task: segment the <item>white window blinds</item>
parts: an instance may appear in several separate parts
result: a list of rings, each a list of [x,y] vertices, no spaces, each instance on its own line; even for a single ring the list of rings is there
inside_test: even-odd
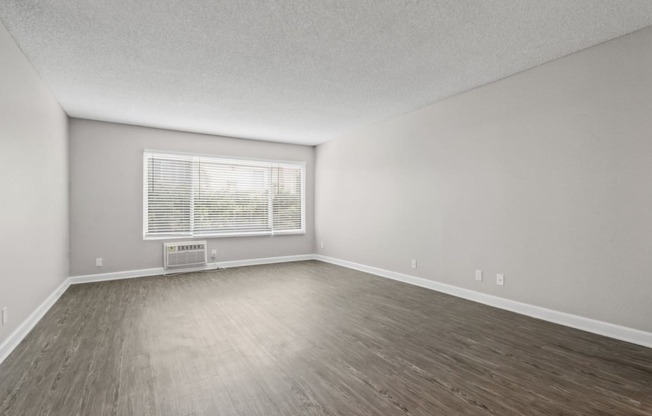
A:
[[[196,236],[201,237],[214,236],[257,235],[304,232],[304,163],[242,160],[202,156],[182,155],[146,151],[144,155],[144,238],[160,238]]]

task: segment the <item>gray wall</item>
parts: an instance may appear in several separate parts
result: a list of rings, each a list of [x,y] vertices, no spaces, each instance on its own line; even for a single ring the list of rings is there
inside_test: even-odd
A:
[[[0,307],[8,307],[8,324],[0,327],[0,344],[64,281],[68,274],[68,191],[67,116],[28,62],[4,27],[0,23],[0,179],[0,258],[2,266],[2,274],[0,278]]]
[[[652,332],[652,43],[652,27],[575,54],[318,146],[316,165],[316,248],[320,254],[391,270],[574,314]],[[505,287],[495,286],[495,273],[505,273]],[[485,271],[484,282],[474,282],[475,268]],[[418,259],[418,269],[410,269],[411,258]]]
[[[306,235],[216,238],[208,240],[208,249],[218,249],[217,261],[248,259],[314,253],[314,233],[313,207],[314,195],[314,147],[273,143],[220,137],[76,119],[70,119],[70,216],[71,249],[70,260],[71,276],[162,267],[162,241],[144,241],[142,236],[143,218],[143,149],[169,150],[220,155],[306,162]],[[100,268],[95,267],[95,257],[102,257],[104,265]]]

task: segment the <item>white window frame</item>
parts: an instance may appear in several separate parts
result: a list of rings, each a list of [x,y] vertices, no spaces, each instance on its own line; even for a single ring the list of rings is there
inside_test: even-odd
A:
[[[198,153],[193,153],[165,150],[145,149],[143,152],[143,176],[142,180],[143,184],[143,204],[142,208],[143,220],[143,240],[170,240],[179,239],[239,237],[258,236],[299,235],[306,234],[306,161],[300,161],[278,160],[228,156]],[[209,234],[205,233],[197,234],[190,233],[158,235],[148,235],[148,199],[147,195],[148,183],[147,154],[168,154],[173,156],[207,158],[222,160],[226,163],[248,162],[253,165],[258,164],[263,167],[278,164],[293,165],[301,169],[301,230],[295,230],[239,232]]]

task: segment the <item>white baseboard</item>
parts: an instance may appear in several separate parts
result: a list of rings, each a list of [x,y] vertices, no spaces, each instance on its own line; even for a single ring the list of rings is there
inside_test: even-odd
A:
[[[68,288],[69,284],[67,278],[63,283],[52,292],[12,333],[8,337],[0,346],[0,364],[5,360],[42,318]]]
[[[314,254],[305,254],[303,255],[296,255],[276,257],[263,258],[244,260],[240,260],[228,261],[213,263],[211,263],[219,268],[228,268],[246,266],[269,264],[290,262],[312,260],[316,259]]]
[[[126,279],[150,276],[161,275],[165,273],[165,269],[161,267],[159,268],[153,268],[134,270],[87,275],[72,276],[68,278],[69,284],[79,284],[97,282],[105,281]]]
[[[387,278],[422,287],[484,304],[562,325],[651,348],[652,348],[652,333],[562,312],[499,297],[426,279],[339,259],[316,254],[315,259],[320,261],[337,265]]]
[[[306,254],[302,255],[297,255],[273,257],[227,261],[209,263],[205,266],[193,268],[167,269],[162,267],[115,272],[98,274],[71,276],[68,280],[70,284],[76,284],[115,280],[134,278],[159,275],[183,273],[216,269],[268,264],[310,260],[316,259],[314,254]]]
[[[229,261],[210,263],[205,267],[178,270],[173,273],[214,269],[310,260],[316,260],[341,266],[437,291],[536,318],[597,334],[652,348],[652,333],[545,308],[494,296],[422,278],[321,255],[307,254],[299,255]],[[69,277],[24,321],[12,333],[0,346],[0,364],[4,361],[54,304],[70,285],[95,282],[161,275],[171,272],[162,268],[145,269]]]

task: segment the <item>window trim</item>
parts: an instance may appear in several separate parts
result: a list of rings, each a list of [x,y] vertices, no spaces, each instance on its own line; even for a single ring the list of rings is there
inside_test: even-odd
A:
[[[287,160],[269,159],[227,156],[203,153],[197,153],[169,150],[147,149],[143,149],[142,163],[143,167],[142,190],[142,196],[143,200],[142,207],[142,232],[143,240],[148,241],[157,240],[195,239],[218,238],[243,237],[268,236],[299,235],[306,235],[306,187],[307,165],[306,161]],[[259,163],[261,167],[271,164],[284,164],[295,165],[301,168],[302,172],[301,179],[301,230],[295,230],[236,232],[212,234],[203,234],[183,233],[160,235],[147,235],[148,221],[147,213],[148,209],[147,187],[148,183],[147,153],[167,154],[176,156],[199,157],[211,158],[237,162],[240,161]]]

